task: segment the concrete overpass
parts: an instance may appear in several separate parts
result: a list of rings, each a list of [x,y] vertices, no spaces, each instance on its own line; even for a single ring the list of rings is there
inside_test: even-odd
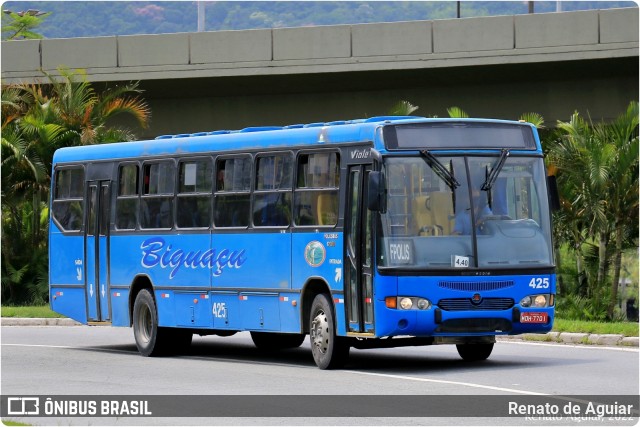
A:
[[[568,118],[575,109],[596,119],[608,119],[620,113],[632,99],[638,99],[638,8],[425,21],[233,31],[2,42],[2,82],[43,82],[41,70],[53,71],[61,65],[86,69],[88,79],[100,85],[139,79],[153,113],[152,124],[144,136],[265,125],[280,125],[354,118],[383,114],[401,98],[421,107],[415,114],[445,116],[447,107],[458,105],[475,117],[517,118],[523,112],[535,111],[544,115],[549,125]]]

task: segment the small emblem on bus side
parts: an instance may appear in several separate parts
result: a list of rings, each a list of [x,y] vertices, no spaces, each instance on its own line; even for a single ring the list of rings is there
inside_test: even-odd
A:
[[[326,250],[324,246],[320,242],[316,241],[310,241],[306,246],[304,251],[304,255],[305,259],[309,265],[313,267],[317,267],[323,264],[325,260],[326,256]]]

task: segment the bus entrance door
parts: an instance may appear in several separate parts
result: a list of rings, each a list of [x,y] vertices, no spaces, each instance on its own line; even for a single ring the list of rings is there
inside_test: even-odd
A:
[[[348,333],[369,334],[374,333],[373,318],[372,260],[372,236],[371,232],[372,214],[367,208],[367,197],[365,187],[372,165],[357,165],[349,167],[347,205],[345,215],[345,305],[348,322]]]
[[[109,240],[109,204],[111,188],[110,181],[89,181],[87,189],[88,210],[85,237],[85,244],[86,264],[85,280],[87,304],[87,317],[90,322],[110,321],[108,277],[107,263]]]

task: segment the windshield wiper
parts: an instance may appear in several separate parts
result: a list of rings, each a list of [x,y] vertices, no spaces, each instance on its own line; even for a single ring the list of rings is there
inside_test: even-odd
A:
[[[506,160],[510,153],[508,149],[502,149],[501,152],[500,157],[494,166],[493,166],[491,171],[487,177],[480,190],[486,191],[490,191],[494,184],[500,172],[503,167]]]
[[[449,187],[452,191],[459,187],[460,184],[448,169],[432,154],[427,150],[421,150],[420,153],[424,156],[427,163],[435,172]]]

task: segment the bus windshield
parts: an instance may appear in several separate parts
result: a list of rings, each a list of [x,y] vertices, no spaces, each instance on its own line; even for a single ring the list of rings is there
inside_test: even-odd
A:
[[[378,264],[382,271],[386,268],[418,270],[449,269],[484,269],[548,267],[553,265],[552,256],[550,217],[543,161],[540,157],[520,157],[503,150],[493,155],[455,156],[434,156],[430,153],[409,157],[392,156],[386,158],[383,167],[387,190],[386,207],[380,215],[378,239]]]

